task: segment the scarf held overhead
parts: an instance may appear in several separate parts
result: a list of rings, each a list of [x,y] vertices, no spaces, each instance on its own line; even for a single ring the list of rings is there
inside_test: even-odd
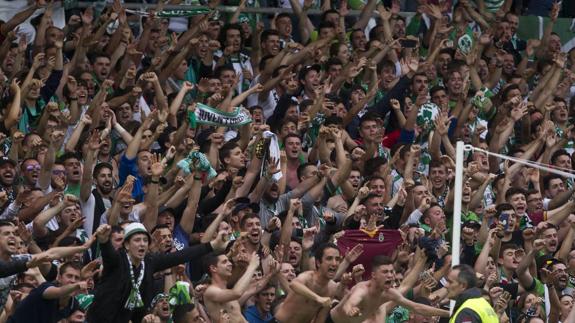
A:
[[[190,125],[195,124],[214,126],[235,127],[239,127],[252,122],[250,115],[243,109],[239,107],[234,108],[234,111],[227,113],[198,102],[194,113],[189,113],[188,117],[190,120]]]

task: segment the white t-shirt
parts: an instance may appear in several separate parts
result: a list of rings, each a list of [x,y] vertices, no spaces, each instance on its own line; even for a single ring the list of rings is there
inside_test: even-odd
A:
[[[92,192],[86,202],[81,202],[82,214],[85,218],[84,224],[83,226],[88,235],[91,236],[95,228],[93,228],[94,220],[95,205],[96,205],[95,197]],[[103,203],[107,210],[111,207],[111,201],[107,198],[103,198]]]
[[[248,108],[256,105],[262,107],[264,116],[266,120],[272,116],[275,109],[279,100],[279,96],[274,88],[268,94],[268,96],[264,100],[260,100],[259,93],[255,93],[249,96],[247,100],[248,104]],[[251,87],[258,83],[261,75],[257,75],[252,82]]]
[[[138,222],[142,222],[140,221],[141,217],[140,215],[145,209],[145,204],[141,203],[134,206],[131,213],[128,216],[128,221]],[[107,220],[108,211],[110,210],[106,210],[106,212],[105,212],[101,215],[100,224],[107,224],[108,218]],[[122,218],[118,221],[122,222]]]
[[[0,20],[7,22],[18,13],[29,7],[28,0],[14,0],[12,1],[0,1]],[[36,32],[35,28],[31,25],[30,20],[36,17],[45,11],[45,9],[37,9],[34,14],[23,23],[18,26],[18,35],[24,34],[27,36],[27,40],[29,44],[33,42],[35,38]],[[65,18],[65,12],[63,7],[58,8],[54,8],[52,16],[53,26],[63,29],[66,23]]]

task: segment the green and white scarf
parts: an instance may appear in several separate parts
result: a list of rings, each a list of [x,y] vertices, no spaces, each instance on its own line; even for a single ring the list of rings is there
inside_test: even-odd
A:
[[[132,287],[126,303],[125,308],[129,310],[133,310],[136,308],[140,308],[144,306],[144,305],[139,289],[142,283],[144,275],[145,269],[145,263],[146,262],[142,261],[142,265],[139,276],[136,281],[134,276],[133,266],[129,255],[126,255],[129,263],[130,279]]]
[[[196,108],[193,114],[189,112],[188,116],[191,126],[195,124],[199,124],[213,126],[220,126],[236,128],[252,122],[250,115],[243,109],[239,107],[235,107],[233,112],[225,112],[201,103],[196,103]]]
[[[187,176],[193,172],[191,171],[198,171],[207,173],[209,179],[216,177],[217,173],[210,163],[206,155],[200,152],[193,151],[185,158],[179,161],[177,165]]]
[[[169,304],[173,307],[179,305],[190,304],[194,303],[194,302],[189,292],[190,284],[184,281],[178,281],[170,288],[169,293]]]

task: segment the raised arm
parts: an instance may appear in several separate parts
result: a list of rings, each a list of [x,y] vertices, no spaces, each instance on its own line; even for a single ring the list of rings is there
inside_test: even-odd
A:
[[[390,298],[399,305],[406,307],[411,310],[417,313],[428,316],[432,316],[449,317],[450,315],[449,311],[444,310],[425,305],[411,301],[403,297],[403,296],[398,290],[394,289],[389,289],[387,293],[391,296]]]
[[[232,289],[222,289],[212,286],[208,287],[204,294],[204,298],[213,302],[221,303],[225,303],[236,300],[239,300],[240,298],[248,289],[254,273],[259,266],[260,262],[260,257],[256,253],[252,253],[250,261],[246,270],[239,280],[236,283]]]
[[[542,250],[545,246],[545,240],[538,239],[533,242],[533,249],[528,252],[523,258],[519,264],[516,270],[517,277],[521,286],[526,289],[530,287],[533,283],[534,279],[529,270],[529,268],[535,259],[535,255]]]
[[[287,261],[289,253],[289,246],[293,230],[293,215],[301,209],[301,201],[298,199],[291,199],[288,211],[286,217],[281,225],[280,236],[280,245],[283,246],[283,259],[278,259],[279,262]]]
[[[415,263],[407,275],[406,275],[398,289],[402,295],[405,295],[408,291],[412,289],[417,282],[419,278],[421,273],[425,270],[425,266],[427,261],[427,257],[423,251],[419,248],[417,248],[415,254],[415,258],[414,256]]]
[[[152,116],[148,116],[142,123],[141,125],[134,136],[131,142],[129,143],[127,148],[125,154],[126,159],[133,160],[137,155],[142,139],[142,135],[145,130],[149,128],[153,120]]]
[[[191,39],[190,42],[182,49],[172,58],[167,66],[163,67],[161,72],[158,78],[159,78],[160,83],[162,83],[169,78],[178,67],[188,54],[190,46],[191,44],[192,46]]]
[[[48,235],[48,230],[45,225],[54,217],[61,212],[64,208],[68,206],[75,205],[76,201],[75,197],[66,194],[65,198],[56,205],[45,210],[40,213],[33,221],[33,230],[34,236],[39,238]]]
[[[573,242],[575,239],[575,222],[570,220],[571,221],[568,221],[570,226],[567,234],[562,242],[561,247],[557,253],[556,258],[560,259],[561,260],[565,263],[569,263],[569,253],[570,253]]]
[[[98,152],[100,148],[101,144],[98,132],[94,132],[89,140],[88,146],[88,150],[86,153],[85,162],[82,177],[80,191],[80,200],[83,202],[87,202],[89,198],[91,193],[92,183],[92,177],[93,169],[95,165]]]
[[[497,229],[493,229],[489,231],[488,235],[487,240],[483,245],[482,249],[474,265],[474,268],[476,272],[480,273],[484,273],[486,266],[487,268],[488,258],[490,253],[492,249],[495,244],[495,236],[496,232],[494,231]]]
[[[201,239],[201,243],[206,243],[210,241],[217,234],[218,230],[220,224],[226,217],[230,215],[232,210],[235,203],[234,198],[226,201],[224,205],[222,210],[218,213],[215,219],[213,220],[205,231]]]
[[[361,30],[365,29],[368,23],[371,18],[374,11],[377,5],[378,1],[374,0],[369,0],[367,4],[363,7],[359,18],[357,22],[353,25],[353,29],[361,29]]]
[[[293,10],[294,14],[298,17],[299,21],[299,26],[301,38],[301,43],[305,44],[309,41],[311,34],[315,28],[310,20],[307,15],[306,12],[311,6],[313,4],[313,0],[305,0],[302,8],[300,4],[299,0],[289,0],[291,7]]]
[[[193,183],[190,190],[188,194],[188,199],[187,204],[180,221],[180,225],[184,231],[189,235],[193,232],[194,225],[200,197],[202,184],[201,178],[194,174],[192,175],[193,179]],[[212,235],[210,239],[214,236]]]
[[[145,213],[144,211],[145,216],[143,220],[141,219],[143,224],[149,232],[156,226],[157,222],[159,203],[158,205],[159,185],[159,180],[164,171],[165,167],[164,163],[161,159],[159,155],[152,155],[151,162],[152,163],[151,168],[151,178],[150,182],[147,187],[147,192],[144,198],[144,203],[146,206]]]
[[[294,198],[299,198],[301,197],[314,186],[322,179],[318,176],[315,177],[311,177],[306,179],[298,184],[291,192],[291,197]]]
[[[311,272],[307,272],[297,277],[291,282],[290,287],[293,292],[298,294],[307,299],[322,305],[327,306],[331,306],[331,299],[328,297],[322,297],[318,295],[309,288],[306,284],[306,279],[308,275],[311,275]],[[304,277],[301,276],[304,275]]]
[[[19,25],[23,23],[34,14],[35,11],[40,8],[37,1],[33,3],[33,4],[22,11],[17,13],[9,20],[0,26],[0,35],[6,36],[9,32],[13,30]]]
[[[548,222],[556,226],[558,226],[566,220],[573,211],[575,208],[575,202],[571,201],[569,201],[557,209],[552,210],[548,212],[548,218],[547,222]]]
[[[4,125],[7,130],[9,130],[16,125],[17,125],[19,117],[21,98],[21,90],[18,81],[15,79],[13,79],[10,85],[10,91],[12,94],[14,96],[4,120]]]
[[[472,196],[470,201],[468,205],[468,210],[473,210],[477,208],[481,203],[483,201],[484,193],[488,185],[489,186],[493,181],[498,176],[494,174],[489,174],[489,175],[485,177],[485,179],[481,185],[477,190]]]
[[[87,284],[84,280],[76,283],[66,285],[59,287],[53,286],[48,288],[43,292],[42,297],[44,299],[58,299],[69,296],[81,290],[87,290]]]

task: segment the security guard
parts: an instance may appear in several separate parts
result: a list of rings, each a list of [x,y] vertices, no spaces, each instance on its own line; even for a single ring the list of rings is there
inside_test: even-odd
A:
[[[456,301],[455,307],[451,318],[450,323],[498,323],[499,319],[489,302],[481,296],[481,292],[476,286],[476,278],[474,269],[468,265],[458,265],[453,268],[447,278],[447,283],[446,287],[448,291],[448,298]]]

